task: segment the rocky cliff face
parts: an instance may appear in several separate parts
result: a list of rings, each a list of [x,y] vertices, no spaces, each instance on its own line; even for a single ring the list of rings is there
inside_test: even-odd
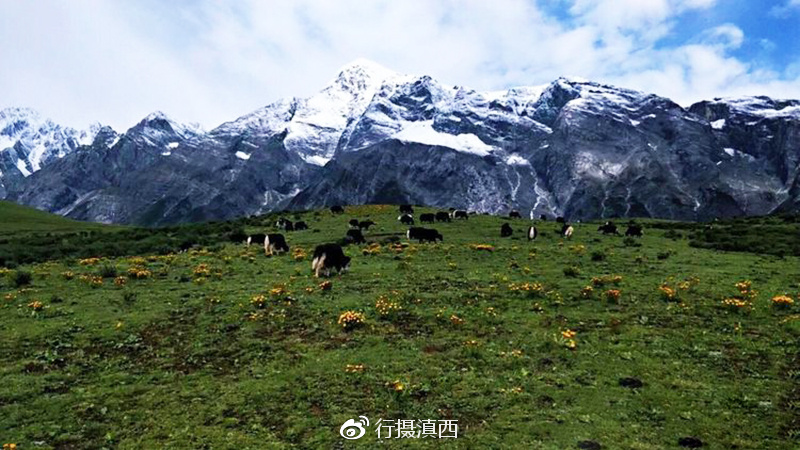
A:
[[[534,218],[543,213],[578,219],[634,216],[697,220],[740,215],[764,214],[776,210],[797,211],[800,206],[800,102],[758,97],[704,101],[685,109],[666,98],[586,81],[559,79],[548,85],[482,93],[462,87],[447,87],[426,76],[399,75],[364,60],[348,66],[318,94],[309,98],[282,100],[208,131],[182,125],[156,112],[120,136],[99,127],[88,145],[77,145],[6,187],[9,199],[79,219],[119,223],[158,224],[226,218],[286,208],[305,209],[336,204],[408,203],[502,213],[515,208]]]

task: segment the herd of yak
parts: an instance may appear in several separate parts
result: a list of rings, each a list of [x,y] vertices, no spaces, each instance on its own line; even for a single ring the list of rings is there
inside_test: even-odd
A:
[[[312,259],[312,269],[316,277],[329,276],[333,270],[340,272],[348,270],[351,259],[345,255],[341,245],[337,243],[329,243],[316,246]],[[406,236],[408,240],[417,240],[421,243],[443,241],[443,237],[436,229],[420,227],[415,227],[414,212],[412,205],[400,205],[398,221],[409,226]],[[247,245],[263,243],[265,252],[268,256],[289,251],[289,247],[284,236],[278,233],[270,234],[254,234],[247,237]],[[448,211],[441,211],[434,213],[424,213],[419,216],[419,223],[449,222],[456,220],[468,220],[469,216],[477,213],[452,208]],[[362,232],[377,224],[370,220],[350,219],[349,226],[342,245],[367,243]],[[309,226],[303,221],[293,222],[281,217],[274,226],[284,231],[306,230]],[[558,217],[555,221],[562,224],[560,235],[567,239],[571,238],[575,228],[562,217]],[[643,233],[642,226],[632,221],[628,223],[625,235],[631,237],[641,237]],[[617,227],[612,221],[607,221],[597,229],[604,234],[621,235]],[[514,233],[510,223],[503,223],[500,229],[500,237],[509,237]],[[536,239],[539,235],[537,228],[532,225],[528,228],[527,237],[529,241]],[[329,209],[334,214],[344,214],[344,207],[334,206]],[[508,219],[522,219],[521,214],[517,211],[510,211]],[[542,215],[541,220],[546,221],[547,217]]]

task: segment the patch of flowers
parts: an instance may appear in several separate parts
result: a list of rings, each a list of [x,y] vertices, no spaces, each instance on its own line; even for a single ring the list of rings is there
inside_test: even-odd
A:
[[[365,365],[363,364],[347,364],[345,367],[345,372],[348,373],[363,373],[366,369]]]
[[[455,325],[461,325],[465,323],[465,320],[454,314],[452,314],[449,319],[452,324]]]
[[[471,244],[468,246],[474,250],[482,251],[481,250],[490,252],[496,250],[494,249],[496,248],[491,245],[487,244]]]
[[[365,255],[377,255],[381,253],[381,245],[378,243],[371,243],[366,247],[362,250],[362,254]]]
[[[270,291],[270,295],[274,297],[279,297],[288,295],[289,293],[285,286],[286,285],[279,284],[278,285],[274,285],[272,289]]]
[[[389,316],[401,310],[401,306],[397,303],[390,300],[386,295],[380,295],[375,303],[375,307],[381,317],[385,317]]]
[[[604,292],[604,294],[605,298],[610,301],[617,301],[620,299],[621,295],[621,291],[617,289],[610,289]]]
[[[35,300],[26,305],[30,308],[35,312],[39,312],[40,311],[44,308],[44,304],[37,300]]]
[[[658,289],[661,293],[662,297],[666,300],[671,301],[677,298],[677,294],[676,290],[672,288],[668,285],[665,283],[660,286],[659,287]]]
[[[86,266],[90,266],[95,265],[100,261],[100,258],[94,257],[93,258],[89,258],[81,259],[78,261],[80,265]]]
[[[593,277],[591,280],[592,285],[596,287],[600,287],[608,285],[618,285],[623,281],[623,277],[620,275],[604,275],[599,277]]]
[[[211,275],[211,269],[209,265],[207,264],[198,264],[193,270],[193,275],[196,277],[207,277]]]
[[[790,296],[784,295],[778,295],[771,298],[771,304],[776,307],[789,307],[794,304],[794,300]]]
[[[577,348],[577,341],[575,340],[577,333],[571,329],[567,329],[560,332],[559,342],[567,348],[573,350]]]
[[[254,296],[251,298],[251,304],[257,308],[262,308],[266,305],[267,301],[265,296],[263,294],[259,294]]]
[[[292,259],[296,261],[302,261],[306,259],[307,255],[306,250],[301,247],[294,247],[292,251]]]
[[[337,322],[344,330],[349,331],[361,326],[365,323],[365,317],[363,313],[354,311],[345,311],[338,318]]]
[[[536,297],[544,295],[544,288],[542,284],[537,282],[530,283],[526,282],[524,283],[513,283],[509,284],[508,288],[513,292],[523,292],[527,294],[532,297]]]
[[[751,310],[753,302],[756,298],[758,294],[752,287],[752,282],[749,280],[744,280],[739,282],[735,283],[734,287],[739,291],[738,294],[731,297],[725,298],[722,302],[723,306],[733,310]]]
[[[127,281],[127,277],[123,276],[117,276],[114,280],[114,285],[118,287],[122,287],[126,285]]]
[[[152,272],[144,267],[138,266],[133,266],[128,269],[128,274],[131,278],[138,279],[144,279],[148,278],[152,276]]]
[[[405,389],[406,387],[404,383],[399,380],[394,380],[396,381],[386,383],[387,387],[388,387],[392,390],[398,393],[402,393]]]
[[[82,281],[92,287],[99,287],[103,285],[103,278],[100,276],[95,276],[88,274],[83,274],[78,278]]]
[[[752,306],[751,302],[738,298],[734,297],[723,299],[722,304],[733,309],[743,309],[748,308]]]

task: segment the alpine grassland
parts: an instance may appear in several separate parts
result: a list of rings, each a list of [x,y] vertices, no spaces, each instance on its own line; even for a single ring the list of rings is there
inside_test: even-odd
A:
[[[643,220],[644,237],[605,236],[596,230],[601,222],[575,223],[571,240],[560,237],[561,223],[536,220],[540,236],[531,242],[525,236],[531,221],[483,215],[431,225],[445,237],[441,244],[408,242],[395,205],[348,206],[344,215],[325,210],[265,215],[226,222],[148,229],[77,223],[42,214],[0,215],[0,334],[0,441],[21,449],[278,449],[288,448],[659,449],[701,445],[713,449],[797,449],[800,442],[800,260],[798,217],[773,217],[704,224]],[[349,271],[326,278],[314,278],[310,259],[317,244],[341,241],[352,217],[377,223],[364,233],[368,244],[344,247],[352,261]],[[280,232],[273,225],[279,217],[308,222],[310,229],[284,233],[291,251],[267,258],[261,245],[244,245],[247,234]],[[400,439],[397,421],[456,421],[457,437],[435,437],[412,428]],[[361,415],[371,421],[362,438],[348,441],[339,432],[344,423]],[[500,226],[507,221],[514,228],[511,238],[500,238]],[[416,207],[415,217],[435,209]],[[622,234],[628,219],[618,219]]]

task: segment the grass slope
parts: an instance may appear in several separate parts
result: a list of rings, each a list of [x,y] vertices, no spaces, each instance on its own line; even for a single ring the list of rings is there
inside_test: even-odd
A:
[[[0,236],[5,235],[32,232],[69,232],[104,229],[107,226],[99,224],[72,220],[60,216],[24,206],[5,201],[0,201]]]
[[[27,448],[184,448],[189,449],[376,448],[376,420],[458,420],[458,439],[385,439],[384,448],[595,448],[589,440],[606,448],[675,449],[682,437],[698,437],[707,448],[796,449],[799,436],[800,360],[799,258],[725,252],[692,247],[683,233],[647,226],[641,241],[598,235],[595,224],[577,224],[573,240],[560,240],[555,223],[541,223],[541,237],[531,244],[524,237],[527,221],[515,220],[513,238],[499,238],[501,218],[482,216],[435,226],[445,236],[445,243],[397,245],[390,242],[404,233],[394,206],[351,207],[343,217],[317,211],[300,214],[312,230],[286,234],[293,253],[269,258],[260,249],[231,243],[175,255],[50,261],[8,270],[0,283],[0,440]],[[377,245],[346,248],[353,261],[350,272],[330,279],[329,289],[311,276],[309,256],[315,245],[341,238],[351,217],[377,221],[366,238]],[[347,442],[338,435],[342,423],[365,414],[372,423],[361,440]],[[337,322],[346,310],[363,314],[363,323],[348,330]],[[268,231],[274,217],[247,221],[249,232]],[[789,294],[796,302],[785,309],[772,305],[772,296]],[[742,296],[744,307],[724,306],[722,300]],[[740,290],[734,284],[750,279],[753,288]],[[676,293],[670,300],[660,287],[665,284]]]

